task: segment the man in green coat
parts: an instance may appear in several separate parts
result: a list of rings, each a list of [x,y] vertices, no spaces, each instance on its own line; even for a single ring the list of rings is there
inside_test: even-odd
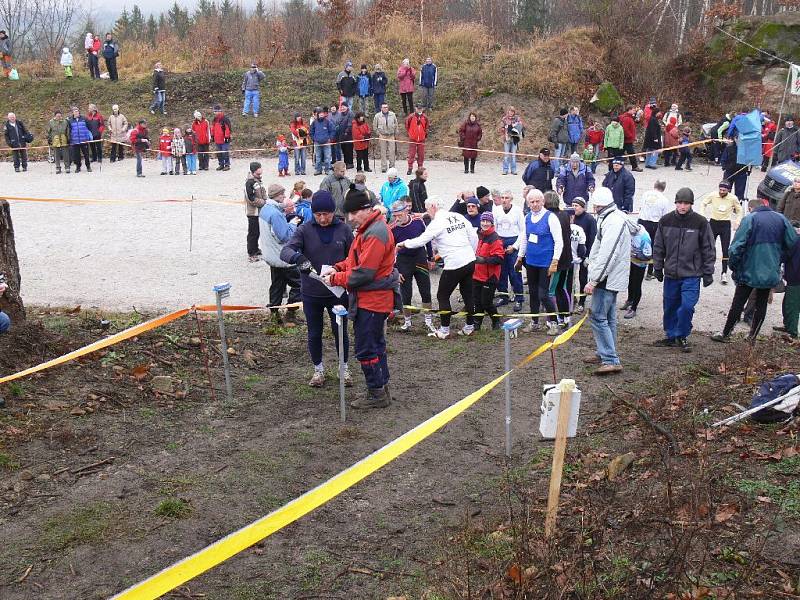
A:
[[[751,293],[755,292],[755,309],[748,338],[750,342],[754,342],[765,319],[770,290],[778,284],[781,278],[780,267],[783,257],[799,238],[790,222],[781,214],[771,209],[768,200],[762,199],[761,204],[743,219],[730,246],[728,263],[733,279],[737,283],[731,307],[723,331],[712,336],[712,340],[720,342],[728,342],[735,325],[739,320],[745,305]]]
[[[619,116],[614,116],[605,131],[603,145],[607,150],[609,158],[613,158],[624,154],[623,148],[624,146],[624,130],[619,121]],[[608,163],[608,170],[611,171],[611,160]]]
[[[66,173],[70,174],[69,139],[69,126],[59,109],[54,112],[54,118],[50,120],[48,124],[47,135],[48,144],[53,152],[57,174],[61,174],[61,163],[64,162]]]

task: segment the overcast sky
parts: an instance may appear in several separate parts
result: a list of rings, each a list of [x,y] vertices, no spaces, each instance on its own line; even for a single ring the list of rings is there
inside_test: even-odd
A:
[[[122,11],[124,5],[129,11],[134,4],[138,5],[144,14],[155,13],[157,14],[168,9],[174,2],[174,0],[123,0],[120,2],[109,3],[102,0],[82,0],[83,7],[90,8],[99,17],[104,20],[108,18],[115,17]],[[193,10],[197,4],[196,0],[178,0],[178,4],[182,7]],[[239,4],[246,8],[252,8],[256,5],[256,0],[238,0]],[[270,0],[267,5],[271,5],[274,0]],[[218,6],[221,0],[217,0]],[[283,2],[277,2],[278,5]]]

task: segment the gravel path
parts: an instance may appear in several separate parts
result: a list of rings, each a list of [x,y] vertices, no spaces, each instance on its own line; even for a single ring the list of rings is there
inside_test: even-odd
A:
[[[145,163],[146,179],[136,179],[133,159],[114,164],[106,163],[90,172],[55,175],[52,164],[32,163],[27,173],[13,174],[10,163],[4,163],[3,192],[6,196],[103,200],[109,204],[80,204],[13,202],[12,210],[23,279],[23,296],[27,303],[39,305],[72,305],[122,311],[136,309],[156,311],[213,301],[212,285],[222,282],[232,283],[231,304],[266,304],[270,270],[263,264],[249,264],[245,249],[247,223],[242,205],[243,187],[250,159],[235,160],[231,172],[204,172],[196,176],[158,176],[158,164],[151,160]],[[463,175],[460,163],[430,161],[428,193],[453,198],[458,190],[483,185],[491,189],[510,188],[518,198],[523,184],[520,177],[501,176],[499,162],[479,162],[476,175]],[[692,187],[697,197],[716,189],[722,171],[699,162],[692,173],[663,169],[636,173],[637,199],[659,176],[667,180],[667,195],[671,197],[680,186]],[[710,332],[721,328],[734,288],[717,283],[703,290],[694,323],[698,329]],[[644,294],[638,317],[625,325],[661,328],[660,285],[655,280],[644,283]],[[280,181],[288,190],[296,177],[277,179],[275,159],[264,159],[266,182]],[[780,321],[779,295],[770,308],[765,332]],[[378,172],[370,174],[368,185],[377,191],[385,177]],[[756,171],[751,178],[749,189],[752,193],[764,174]],[[305,181],[313,188],[318,187],[321,177],[305,176]],[[190,253],[190,228],[194,232]]]

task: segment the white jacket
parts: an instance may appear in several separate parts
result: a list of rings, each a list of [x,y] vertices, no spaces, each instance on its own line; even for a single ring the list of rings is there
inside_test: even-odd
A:
[[[615,204],[611,204],[602,210],[598,216],[598,231],[587,262],[588,276],[588,281],[594,284],[606,280],[605,288],[609,291],[617,291],[627,290],[629,278],[631,235],[635,234],[639,226],[629,221],[624,213],[617,208]]]
[[[640,201],[639,216],[639,220],[658,223],[663,216],[674,210],[674,207],[669,201],[663,193],[654,189],[644,191]]]
[[[478,237],[475,228],[460,214],[443,210],[439,210],[423,234],[417,237],[405,241],[404,246],[408,248],[419,248],[432,241],[444,262],[443,270],[456,270],[476,260],[475,251],[478,244]]]
[[[510,210],[507,214],[501,204],[492,206],[492,213],[494,217],[496,234],[501,237],[518,237],[513,246],[518,251],[526,232],[525,217],[521,207],[513,204]]]

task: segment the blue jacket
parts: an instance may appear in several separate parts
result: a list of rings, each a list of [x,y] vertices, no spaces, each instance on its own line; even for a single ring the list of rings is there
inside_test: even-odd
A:
[[[759,206],[743,219],[730,246],[728,265],[732,272],[732,277],[736,283],[744,284],[757,289],[770,289],[780,282],[780,266],[783,257],[797,242],[798,237],[790,222],[781,214],[766,206]]]
[[[295,215],[302,217],[303,223],[307,223],[313,221],[313,215],[311,209],[311,205],[309,201],[305,200],[301,200],[295,203]]]
[[[317,118],[312,120],[310,127],[310,135],[314,143],[322,144],[327,143],[336,138],[336,128],[331,122],[329,118]]]
[[[387,180],[382,186],[380,190],[380,195],[382,203],[391,214],[391,207],[393,203],[401,198],[401,197],[409,195],[409,189],[406,183],[398,177],[392,184]]]
[[[359,74],[358,79],[358,95],[362,97],[372,96],[372,84],[371,77],[368,73],[366,74]]]
[[[619,209],[629,213],[633,211],[633,199],[635,191],[635,180],[632,174],[628,170],[623,167],[618,173],[612,170],[608,172],[603,181],[603,187],[611,189],[615,203]]]
[[[67,119],[70,127],[70,145],[76,145],[82,143],[91,141],[93,138],[91,133],[88,128],[87,123],[84,117],[80,116],[76,118],[71,116]]]
[[[314,221],[304,223],[297,227],[288,243],[281,250],[280,258],[287,263],[298,264],[306,258],[311,262],[316,272],[320,272],[322,265],[333,265],[344,260],[347,256],[353,241],[352,229],[339,218],[335,218],[330,226],[322,227]],[[320,282],[301,272],[301,291],[303,295],[321,298],[330,298],[334,295]],[[342,305],[347,306],[347,298],[343,297]]]
[[[372,93],[378,95],[386,93],[386,88],[388,84],[388,78],[384,71],[376,71],[372,74],[371,81],[372,89]]]
[[[557,190],[563,194],[563,200],[566,206],[571,206],[574,198],[581,197],[588,201],[588,192],[594,190],[595,186],[595,181],[593,173],[583,162],[579,163],[578,175],[574,175],[569,162],[565,165],[560,167],[557,182]]]
[[[578,143],[581,139],[584,133],[584,125],[582,119],[579,115],[573,115],[571,114],[567,116],[567,129],[570,143]]]
[[[527,185],[531,185],[543,192],[552,190],[552,178],[556,175],[551,161],[544,163],[538,159],[534,159],[527,166],[522,176],[523,181]]]
[[[438,80],[438,69],[436,65],[432,63],[433,64],[423,64],[420,70],[420,87],[432,88],[437,86]]]
[[[260,243],[264,261],[271,266],[281,268],[292,266],[287,261],[283,261],[280,257],[283,245],[287,243],[295,232],[296,226],[287,221],[282,205],[269,198],[259,212],[260,234]]]

